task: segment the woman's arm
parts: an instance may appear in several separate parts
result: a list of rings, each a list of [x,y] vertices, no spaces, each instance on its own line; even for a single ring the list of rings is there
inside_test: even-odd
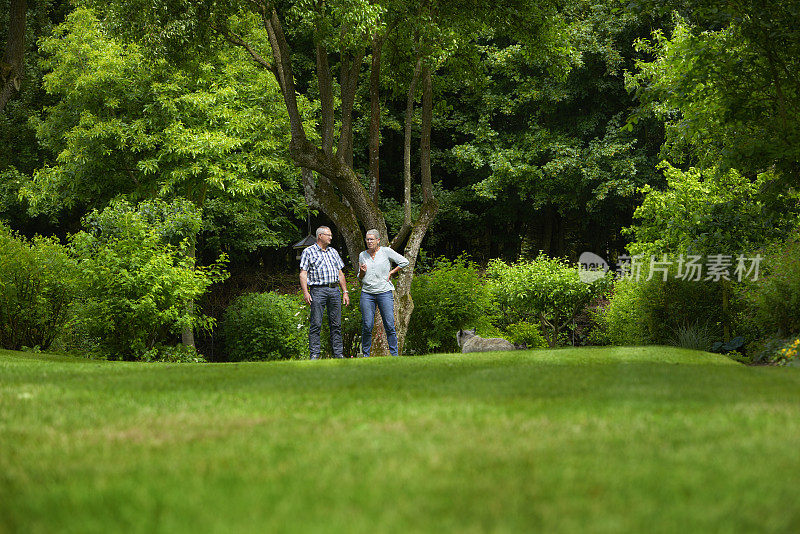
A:
[[[364,253],[363,251],[359,256],[358,263],[359,261],[359,268],[357,276],[358,276],[359,280],[363,280],[363,279],[366,274],[367,270],[367,266],[365,262],[362,262],[362,258]]]
[[[401,269],[410,264],[409,260],[389,247],[384,247],[390,260],[396,264],[397,264],[397,270]]]
[[[410,263],[405,257],[390,248],[386,247],[385,250],[389,259],[397,265],[389,271],[388,279],[391,279],[392,275],[396,274],[400,270],[405,267]]]

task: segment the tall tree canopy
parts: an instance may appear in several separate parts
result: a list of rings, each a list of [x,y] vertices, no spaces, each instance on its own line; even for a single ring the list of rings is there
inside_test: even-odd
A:
[[[293,170],[283,152],[282,139],[286,134],[277,90],[267,76],[243,75],[241,58],[224,53],[195,64],[191,73],[172,68],[166,60],[146,58],[137,44],[121,42],[111,36],[91,11],[80,7],[41,46],[46,58],[45,90],[59,99],[36,123],[39,142],[56,156],[54,163],[37,171],[25,191],[35,210],[52,210],[79,203],[88,208],[105,206],[109,199],[122,194],[132,199],[185,197],[202,206],[209,192],[237,194],[259,192],[275,193],[292,184]]]
[[[531,54],[502,26],[482,38],[474,52],[481,58],[467,85],[455,82],[466,77],[463,64],[456,67],[444,101],[448,102],[446,119],[439,121],[451,141],[437,157],[454,170],[442,195],[444,209],[436,229],[436,237],[455,246],[454,253],[468,248],[484,259],[501,256],[510,259],[535,256],[541,250],[551,255],[575,257],[584,249],[598,252],[620,250],[624,244],[617,230],[629,222],[642,185],[661,181],[655,167],[663,133],[658,120],[641,121],[633,128],[622,128],[637,104],[624,85],[624,71],[634,67],[633,39],[647,35],[660,20],[656,14],[623,11],[613,2],[571,2],[561,24],[550,29],[568,37],[573,46],[556,61],[552,54]],[[480,231],[459,232],[461,219]]]
[[[203,50],[224,43],[241,47],[251,56],[253,65],[273,74],[283,96],[291,132],[290,153],[296,165],[302,169],[306,200],[329,216],[344,238],[350,258],[355,263],[365,229],[376,228],[386,237],[387,223],[380,205],[380,156],[382,79],[403,80],[406,99],[404,138],[404,220],[392,243],[412,261],[411,268],[404,270],[398,284],[398,333],[402,344],[413,304],[409,293],[413,269],[423,238],[438,210],[431,169],[431,138],[434,104],[434,76],[463,47],[492,27],[516,28],[525,45],[561,53],[557,44],[566,37],[547,31],[558,15],[557,3],[516,1],[497,3],[480,0],[396,1],[337,0],[264,2],[258,1],[132,1],[97,4],[122,31],[157,54],[168,54],[174,61],[186,61],[186,49]],[[368,94],[371,101],[367,169],[354,166],[354,110],[358,94]],[[421,109],[418,153],[420,205],[414,214],[411,209],[411,152],[415,104],[421,96]],[[300,103],[302,97],[319,102],[319,110],[313,128],[305,122]],[[392,50],[392,75],[383,75],[382,51]]]
[[[654,61],[641,61],[636,72],[630,76],[629,86],[645,105],[643,112],[654,112],[667,122],[667,142],[664,147],[664,156],[679,161],[688,161],[703,167],[735,168],[751,176],[774,168],[795,186],[800,182],[800,28],[800,4],[791,0],[736,0],[724,3],[700,2],[690,8],[677,9],[675,29],[669,34],[657,29],[651,39],[639,41],[639,48],[655,56]]]

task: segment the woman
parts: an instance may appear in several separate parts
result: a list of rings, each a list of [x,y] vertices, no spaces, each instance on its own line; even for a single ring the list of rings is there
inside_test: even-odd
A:
[[[359,254],[359,271],[358,276],[362,284],[362,290],[360,300],[360,307],[362,315],[362,351],[364,357],[369,357],[371,346],[376,307],[380,309],[391,356],[398,356],[397,338],[394,324],[393,295],[394,287],[390,280],[392,275],[409,264],[407,259],[390,248],[379,246],[380,237],[379,232],[373,229],[366,232],[365,238],[367,249]],[[393,269],[390,262],[396,265]]]

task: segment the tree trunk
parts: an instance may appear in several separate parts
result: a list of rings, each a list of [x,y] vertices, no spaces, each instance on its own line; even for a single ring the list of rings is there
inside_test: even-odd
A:
[[[182,330],[182,343],[187,346],[194,348],[195,346],[195,341],[193,329],[190,325]],[[192,242],[187,252],[187,255],[190,259],[193,267],[193,269],[196,261],[196,245],[193,239]],[[185,303],[186,312],[190,314],[194,314],[194,302],[190,300]]]
[[[23,60],[25,48],[25,39],[27,0],[10,0],[9,28],[2,63],[0,63],[0,80],[3,84],[0,88],[0,111],[1,113],[14,93],[19,91],[23,74]]]
[[[729,304],[731,289],[730,281],[722,280],[722,312],[723,334],[723,342],[728,343],[731,337],[730,318],[730,308]]]
[[[372,50],[372,62],[370,76],[370,100],[371,106],[369,136],[369,180],[370,188],[369,193],[374,203],[378,206],[380,199],[379,186],[380,188],[379,158],[380,136],[380,71],[383,37],[377,34],[373,37]]]
[[[390,355],[386,333],[383,325],[382,316],[379,309],[376,309],[375,314],[372,342],[370,353],[371,356],[386,356]],[[398,351],[398,355],[402,353]]]
[[[423,201],[418,218],[412,227],[408,241],[404,250],[404,255],[410,262],[409,266],[401,270],[398,280],[395,302],[396,310],[396,328],[398,340],[398,351],[402,352],[414,304],[410,291],[414,268],[423,239],[438,210],[438,203],[433,195],[432,179],[430,161],[430,147],[432,120],[432,83],[430,67],[424,66],[421,71],[421,77],[423,90],[422,107],[422,118],[420,142],[421,178]]]
[[[411,157],[412,125],[413,121],[416,86],[418,82],[422,65],[422,59],[418,58],[416,62],[408,93],[404,129],[404,227],[410,227],[412,222],[411,219],[411,184],[412,179],[411,170]]]
[[[520,243],[519,259],[524,260],[533,260],[538,254],[540,249],[540,245],[542,241],[542,228],[540,222],[529,221],[523,225],[522,236]]]

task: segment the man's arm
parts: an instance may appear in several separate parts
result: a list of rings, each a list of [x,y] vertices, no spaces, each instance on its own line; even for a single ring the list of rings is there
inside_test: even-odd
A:
[[[339,283],[343,294],[343,298],[345,306],[349,306],[350,301],[345,276],[341,268],[338,273]]]
[[[301,289],[303,293],[304,297],[306,303],[310,305],[312,301],[312,298],[307,285],[307,271],[301,269],[299,276]]]

